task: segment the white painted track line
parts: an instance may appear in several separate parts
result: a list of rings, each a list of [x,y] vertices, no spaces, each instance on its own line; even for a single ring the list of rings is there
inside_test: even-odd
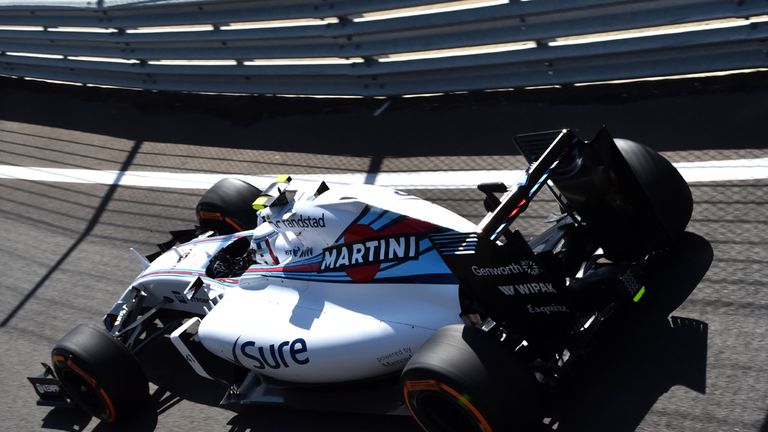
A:
[[[222,178],[238,177],[259,187],[265,187],[271,183],[279,173],[272,175],[250,176],[244,175],[133,171],[124,172],[97,170],[49,168],[0,165],[0,179],[11,179],[35,181],[98,184],[112,184],[118,179],[120,185],[153,188],[196,189],[205,190]],[[458,171],[385,172],[372,175],[365,173],[321,174],[291,174],[295,183],[323,181],[330,183],[365,183],[367,178],[373,179],[375,185],[401,189],[474,189],[478,183],[499,181],[510,185],[516,183],[522,173],[521,170],[468,170]],[[674,164],[689,183],[768,179],[768,158],[694,162],[684,162]]]

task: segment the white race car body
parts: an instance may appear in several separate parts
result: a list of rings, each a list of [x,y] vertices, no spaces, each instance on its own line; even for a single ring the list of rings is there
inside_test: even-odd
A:
[[[151,375],[151,365],[171,366],[168,351],[157,345],[159,356],[145,356],[145,347],[165,336],[198,375],[216,381],[225,392],[219,405],[237,408],[254,404],[276,404],[301,409],[398,414],[411,413],[425,431],[529,430],[541,424],[541,402],[556,386],[577,354],[589,351],[604,327],[631,324],[644,313],[663,318],[673,311],[675,299],[639,304],[647,288],[660,292],[661,273],[682,250],[676,250],[693,211],[691,190],[672,164],[650,148],[629,141],[615,142],[603,127],[591,142],[580,141],[570,130],[550,131],[515,137],[515,144],[531,165],[512,189],[501,183],[479,184],[487,213],[477,226],[444,208],[397,191],[370,186],[307,184],[300,189],[285,175],[264,190],[237,179],[222,179],[201,197],[195,209],[199,228],[172,232],[173,239],[158,246],[162,251],[141,259],[145,268],[104,318],[105,330],[79,324],[55,344],[43,375],[28,377],[43,405],[76,406],[105,421],[129,418],[147,403],[150,378],[161,388],[170,388],[163,378],[170,375],[178,382],[186,371],[175,369]],[[549,228],[529,241],[512,225],[546,184],[562,209]],[[712,255],[695,265],[706,272]],[[690,280],[695,287],[704,272]]]
[[[474,224],[439,206],[400,192],[372,186],[335,185],[321,194],[314,193],[315,188],[293,191],[287,204],[259,211],[264,221],[253,230],[220,237],[201,237],[173,248],[154,260],[139,276],[110,313],[119,317],[133,290],[138,287],[146,295],[145,306],[165,302],[164,308],[184,311],[201,318],[197,332],[198,341],[212,353],[264,376],[291,383],[335,383],[359,380],[390,374],[401,370],[412,354],[438,329],[448,324],[460,322],[457,281],[430,243],[428,236],[435,233],[474,230]],[[242,238],[248,238],[252,247],[263,251],[266,263],[252,265],[239,277],[214,279],[205,275],[212,257],[225,247]],[[205,367],[188,358],[199,374]]]

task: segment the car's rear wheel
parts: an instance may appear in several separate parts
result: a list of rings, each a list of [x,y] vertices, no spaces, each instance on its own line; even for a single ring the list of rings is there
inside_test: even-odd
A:
[[[690,190],[685,180],[671,163],[653,149],[628,140],[613,140],[604,128],[590,144],[579,147],[570,164],[564,164],[565,168],[554,171],[551,178],[569,205],[579,215],[599,247],[603,248],[605,256],[613,260],[638,260],[655,251],[663,250],[671,246],[684,231],[692,214],[693,204]]]
[[[54,371],[68,397],[78,406],[93,416],[110,423],[127,419],[131,412],[142,407],[148,400],[148,381],[137,360],[127,348],[104,330],[84,325],[78,325],[57,342],[52,351],[52,362]]]
[[[213,231],[218,234],[223,235],[253,229],[257,224],[257,215],[252,206],[253,201],[262,193],[260,189],[242,180],[233,178],[225,178],[216,183],[207,191],[203,195],[197,204],[196,211],[199,226],[204,231]]]
[[[403,371],[401,381],[405,401],[412,414],[424,430],[430,432],[456,432],[527,431],[539,419],[541,389],[531,370],[519,361],[510,350],[485,332],[475,327],[456,325],[450,325],[439,330],[416,352]]]
[[[647,196],[659,223],[658,230],[663,232],[667,235],[664,245],[668,247],[673,244],[684,231],[692,215],[693,207],[692,195],[689,186],[677,169],[665,158],[651,148],[626,139],[615,139],[616,145],[632,171],[640,186]]]

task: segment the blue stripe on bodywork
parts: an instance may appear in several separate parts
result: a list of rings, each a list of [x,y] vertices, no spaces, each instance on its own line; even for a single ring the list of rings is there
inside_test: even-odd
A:
[[[371,227],[376,231],[380,231],[387,226],[394,222],[398,220],[402,220],[403,219],[402,215],[399,215],[395,213],[388,213],[387,215],[379,220],[374,224],[372,222]]]
[[[428,274],[401,276],[397,276],[381,278],[377,278],[372,281],[364,283],[354,281],[349,278],[334,280],[319,280],[313,275],[310,277],[303,277],[299,275],[278,276],[288,280],[298,280],[312,282],[321,282],[346,283],[363,285],[383,283],[412,284],[451,284],[453,285],[458,284],[458,281],[452,273],[438,273],[436,274]]]
[[[371,207],[368,205],[366,205],[358,216],[344,229],[335,241],[334,243],[338,243],[343,239],[344,235],[349,228],[351,226],[357,224],[371,211]]]

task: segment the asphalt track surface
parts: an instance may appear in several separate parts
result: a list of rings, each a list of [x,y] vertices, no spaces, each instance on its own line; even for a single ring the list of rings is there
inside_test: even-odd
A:
[[[508,144],[513,134],[568,126],[581,129],[586,138],[601,124],[608,124],[615,135],[647,143],[677,162],[768,157],[764,125],[768,115],[768,90],[765,74],[724,78],[405,100],[397,100],[376,116],[384,100],[308,101],[133,93],[0,81],[0,164],[43,167],[248,174],[376,172],[521,168],[523,163]],[[677,292],[674,315],[689,319],[644,325],[612,338],[608,347],[574,375],[557,403],[562,407],[558,431],[624,431],[768,431],[768,300],[764,286],[768,271],[767,224],[768,212],[768,180],[692,184],[696,210],[689,226],[691,246],[679,267],[670,269],[671,280],[695,279],[710,267],[696,289]],[[129,246],[147,254],[172,231],[194,224],[193,206],[202,191],[11,180],[0,181],[0,413],[0,429],[8,431],[47,430],[119,430],[71,410],[40,408],[25,376],[36,374],[56,340],[77,323],[96,323],[140,269],[128,253]],[[155,391],[156,406],[138,416],[130,430],[147,431],[417,431],[410,417],[302,412],[262,407],[238,413],[215,407],[222,389],[186,381],[186,364],[173,362],[157,367],[155,374],[171,392]],[[483,214],[479,192],[467,190],[420,190],[412,192],[477,221]],[[521,228],[527,234],[542,228],[552,203],[544,199],[526,213]]]

